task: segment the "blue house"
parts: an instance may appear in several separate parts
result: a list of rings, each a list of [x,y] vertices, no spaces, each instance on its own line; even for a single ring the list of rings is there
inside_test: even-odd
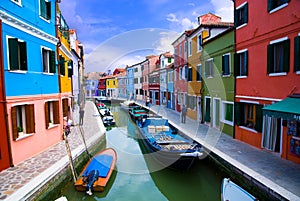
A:
[[[0,6],[0,18],[2,22],[2,40],[4,72],[4,85],[6,94],[9,132],[11,134],[9,143],[11,148],[12,164],[18,163],[42,151],[55,144],[61,140],[62,121],[61,114],[62,107],[59,93],[56,48],[58,41],[56,37],[56,0],[41,0],[37,1],[27,0],[2,0]]]
[[[135,93],[134,84],[134,65],[132,66],[127,66],[126,69],[127,81],[126,85],[126,89],[127,99],[129,100],[133,100],[134,98]]]

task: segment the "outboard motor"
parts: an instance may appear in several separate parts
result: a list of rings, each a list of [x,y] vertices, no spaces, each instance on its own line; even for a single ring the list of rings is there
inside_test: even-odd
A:
[[[96,180],[97,182],[97,180],[99,176],[99,171],[97,170],[92,170],[88,175],[83,181],[85,184],[86,182],[86,194],[91,195],[92,195],[93,185]]]

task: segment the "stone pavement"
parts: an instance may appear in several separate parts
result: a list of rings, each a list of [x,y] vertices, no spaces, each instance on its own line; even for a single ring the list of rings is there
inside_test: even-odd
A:
[[[264,150],[259,149],[243,142],[235,139],[223,133],[218,130],[199,123],[198,122],[187,117],[185,124],[180,123],[180,113],[162,106],[155,105],[151,105],[149,109],[153,112],[167,118],[171,124],[172,124],[184,133],[191,137],[216,154],[243,172],[254,178],[262,184],[283,197],[287,200],[300,201],[300,164],[295,163],[282,158],[277,154]],[[139,105],[145,106],[145,102],[138,102]]]
[[[25,200],[28,198],[42,186],[63,169],[69,165],[69,159],[66,150],[65,142],[63,140],[43,152],[12,167],[0,172],[0,179],[1,183],[0,188],[0,200],[11,201]],[[84,122],[82,127],[86,142],[88,147],[92,146],[106,131],[101,120],[97,109],[93,102],[87,101],[85,107]],[[73,159],[79,156],[81,153],[85,151],[85,147],[83,141],[79,128],[77,125],[79,121],[79,108],[76,108],[73,114],[73,121],[75,126],[71,127],[71,132],[68,137],[68,141],[71,149]]]

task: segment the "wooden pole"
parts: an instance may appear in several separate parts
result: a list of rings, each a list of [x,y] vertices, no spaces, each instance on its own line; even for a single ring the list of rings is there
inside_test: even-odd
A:
[[[74,164],[73,162],[70,148],[67,138],[65,131],[64,130],[63,134],[65,142],[67,153],[69,158],[70,166],[73,177],[74,183],[76,183],[77,179],[77,175],[75,171]]]
[[[91,159],[91,156],[89,152],[86,144],[86,140],[85,139],[83,130],[81,126],[79,124],[78,127],[80,131],[82,137],[85,147],[88,157]]]

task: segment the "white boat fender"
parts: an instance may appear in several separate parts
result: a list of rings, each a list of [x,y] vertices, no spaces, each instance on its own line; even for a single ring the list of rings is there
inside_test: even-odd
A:
[[[198,158],[202,156],[203,154],[203,153],[196,151],[197,152],[187,153],[183,153],[179,155],[181,156],[185,156],[198,157]]]

